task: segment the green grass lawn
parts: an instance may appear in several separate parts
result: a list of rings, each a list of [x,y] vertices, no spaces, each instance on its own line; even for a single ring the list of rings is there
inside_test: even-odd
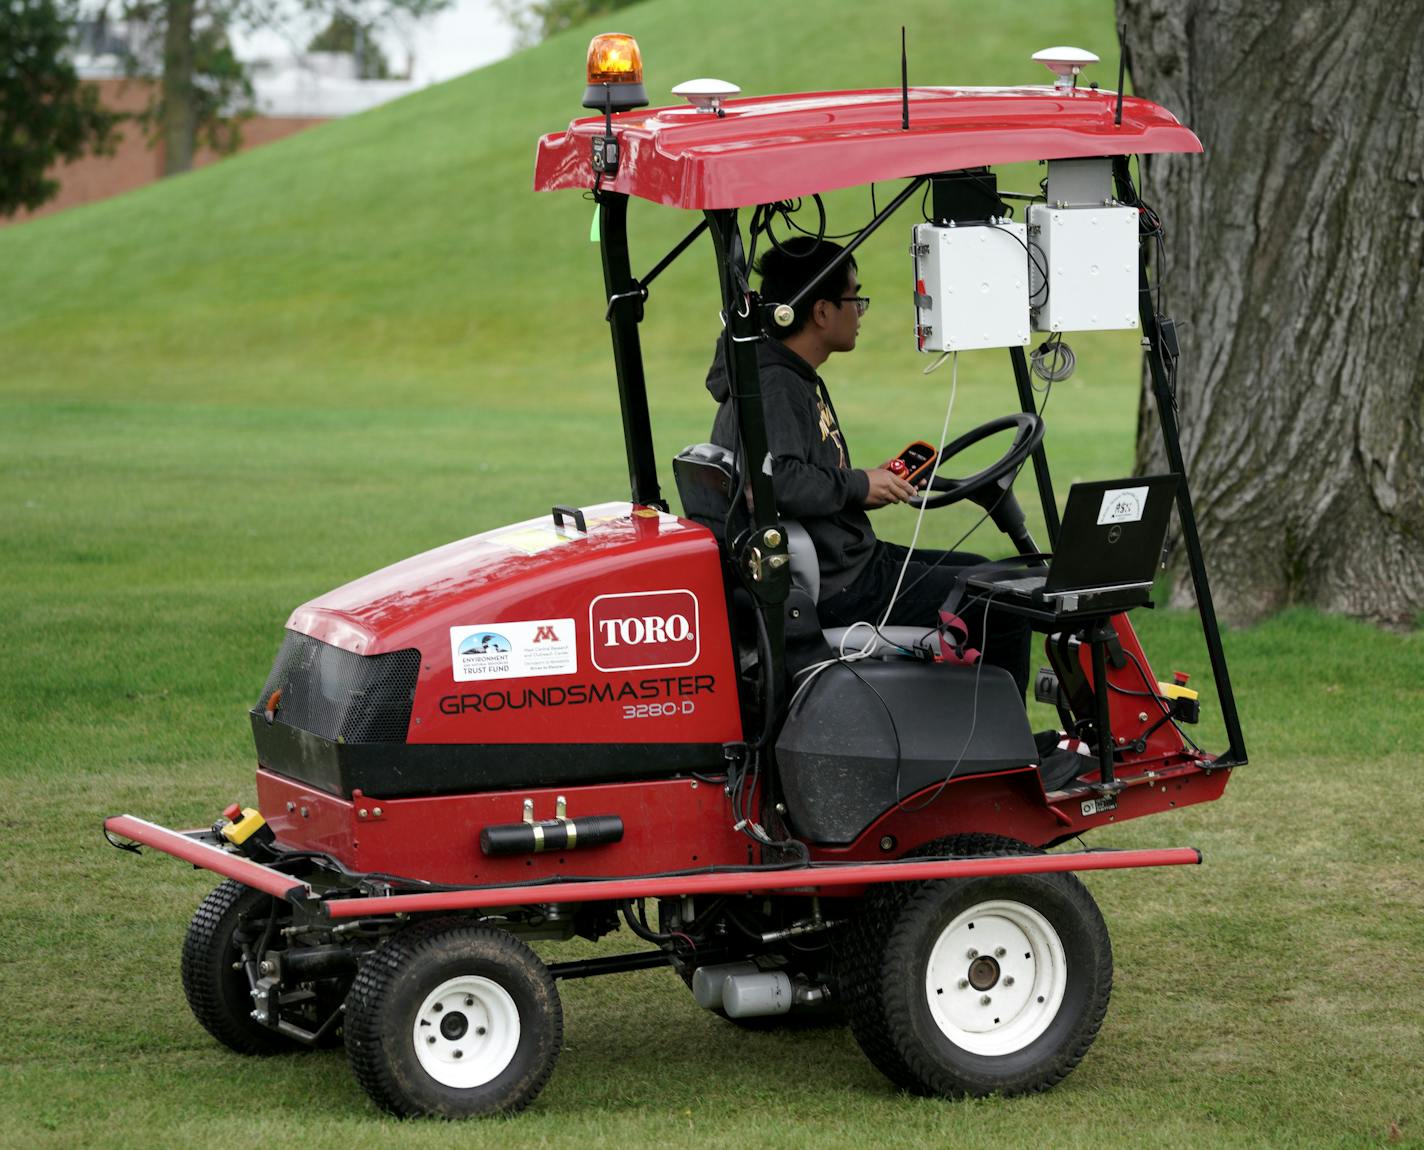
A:
[[[336,1051],[247,1061],[215,1045],[186,1012],[176,970],[184,924],[213,879],[161,855],[120,856],[98,834],[103,815],[126,810],[172,825],[196,825],[254,789],[247,717],[294,605],[391,560],[561,504],[623,497],[627,478],[586,200],[530,193],[534,138],[578,115],[586,34],[574,33],[454,83],[117,200],[0,231],[0,845],[0,1146],[278,1145],[527,1146],[1346,1145],[1424,1141],[1424,808],[1409,730],[1424,704],[1424,641],[1298,610],[1226,638],[1251,756],[1220,803],[1099,833],[1095,844],[1200,846],[1206,867],[1089,876],[1114,936],[1118,981],[1099,1042],[1067,1083],[1041,1098],[950,1103],[896,1095],[842,1031],[747,1035],[698,1009],[667,971],[565,984],[567,1046],[547,1091],[515,1124],[396,1124],[373,1109]],[[736,0],[709,16],[686,0],[655,0],[618,17],[641,41],[654,94],[694,75],[726,75],[751,92],[896,83],[899,41],[882,10],[831,0],[814,22]],[[907,216],[863,248],[861,275],[872,298],[861,350],[826,370],[859,462],[873,463],[941,426],[950,372],[921,376],[903,300]],[[893,14],[912,28],[911,77],[922,82],[1035,83],[1046,75],[1026,57],[1048,43],[1081,43],[1114,60],[1111,5],[1092,0],[969,12],[915,0]],[[644,334],[660,458],[705,437],[713,409],[701,383],[718,326],[710,253],[699,244],[657,283]],[[1058,482],[1122,473],[1131,463],[1138,370],[1133,337],[1125,333],[1075,339],[1079,374],[1053,390],[1046,413]],[[1014,406],[1005,357],[982,353],[961,362],[955,430]],[[1153,665],[1210,680],[1194,618],[1156,611],[1140,621]],[[649,267],[690,220],[646,205],[634,208],[635,267]],[[948,544],[973,520],[957,509],[927,519],[927,543]],[[864,191],[830,198],[838,231],[868,217]],[[908,540],[910,512],[880,513],[883,534]],[[1220,721],[1208,690],[1201,739],[1221,747]],[[1010,187],[1036,185],[1033,169],[1007,174]]]

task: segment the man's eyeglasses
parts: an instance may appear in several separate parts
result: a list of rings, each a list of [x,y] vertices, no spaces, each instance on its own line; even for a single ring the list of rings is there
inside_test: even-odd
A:
[[[862,316],[867,312],[870,305],[870,297],[860,296],[852,296],[850,297],[840,297],[837,303],[851,303],[855,304],[858,315]]]

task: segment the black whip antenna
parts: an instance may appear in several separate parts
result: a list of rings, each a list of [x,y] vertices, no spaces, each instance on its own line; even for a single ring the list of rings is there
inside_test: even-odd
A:
[[[902,36],[901,73],[902,83],[902,130],[908,131],[910,126],[909,121],[908,76],[907,63],[906,30],[904,25],[901,30]]]
[[[1126,45],[1125,41],[1127,26],[1125,22],[1119,28],[1119,71],[1117,89],[1116,109],[1114,124],[1120,127],[1122,122],[1123,94],[1126,60]]]

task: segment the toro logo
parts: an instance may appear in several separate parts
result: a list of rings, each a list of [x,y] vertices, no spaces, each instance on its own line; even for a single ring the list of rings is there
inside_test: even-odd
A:
[[[601,595],[590,603],[590,621],[592,660],[596,669],[603,671],[619,671],[688,666],[696,662],[700,651],[697,597],[689,590],[664,590],[651,592]]]

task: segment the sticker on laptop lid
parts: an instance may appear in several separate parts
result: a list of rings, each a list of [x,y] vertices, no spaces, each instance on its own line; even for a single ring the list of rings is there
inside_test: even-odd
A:
[[[1143,516],[1149,488],[1145,485],[1127,488],[1110,489],[1104,493],[1097,518],[1097,525],[1128,523],[1140,521]]]

